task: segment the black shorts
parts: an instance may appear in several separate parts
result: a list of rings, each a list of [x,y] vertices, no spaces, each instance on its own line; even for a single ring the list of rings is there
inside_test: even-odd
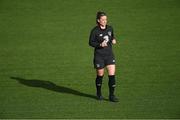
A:
[[[115,58],[112,54],[111,56],[95,56],[94,59],[94,68],[99,69],[101,69],[107,66],[107,65],[111,65],[115,64]]]

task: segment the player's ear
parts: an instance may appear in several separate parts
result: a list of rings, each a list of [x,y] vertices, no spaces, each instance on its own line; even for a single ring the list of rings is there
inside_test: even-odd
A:
[[[97,20],[98,24],[100,21],[98,18]]]

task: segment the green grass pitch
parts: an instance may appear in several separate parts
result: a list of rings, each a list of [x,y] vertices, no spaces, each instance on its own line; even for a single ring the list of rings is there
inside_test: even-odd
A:
[[[180,118],[180,28],[180,0],[0,0],[0,118],[95,118],[133,118],[137,119],[142,118]],[[107,73],[103,80],[103,94],[106,100],[100,102],[95,99],[95,84],[94,80],[96,76],[93,67],[92,61],[93,57],[93,49],[88,46],[88,39],[90,31],[95,25],[95,13],[100,10],[105,11],[108,15],[109,24],[113,26],[118,43],[113,48],[116,58],[116,77],[117,81],[116,94],[121,101],[118,103],[112,103],[107,100],[108,96]]]

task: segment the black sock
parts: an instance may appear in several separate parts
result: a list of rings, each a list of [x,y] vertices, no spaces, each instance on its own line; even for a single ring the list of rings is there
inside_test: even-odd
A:
[[[109,89],[109,94],[110,96],[114,96],[115,82],[115,75],[109,75],[109,83],[108,81]]]
[[[101,89],[103,76],[98,76],[97,74],[96,81],[96,85],[97,95],[100,96],[101,96]]]

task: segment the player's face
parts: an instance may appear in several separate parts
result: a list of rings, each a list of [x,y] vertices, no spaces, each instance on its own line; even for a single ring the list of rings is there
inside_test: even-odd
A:
[[[106,26],[107,24],[107,16],[101,16],[99,20],[98,21],[101,26]]]

